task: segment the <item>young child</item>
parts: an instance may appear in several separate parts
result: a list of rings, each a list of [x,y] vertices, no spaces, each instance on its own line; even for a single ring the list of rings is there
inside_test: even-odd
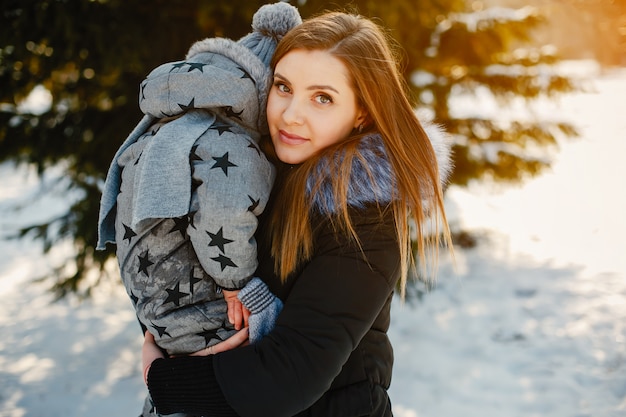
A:
[[[253,32],[236,42],[221,38],[205,39],[192,45],[185,60],[162,65],[153,70],[141,84],[139,102],[144,116],[115,155],[105,183],[100,209],[98,249],[104,249],[107,242],[116,242],[121,276],[143,329],[154,336],[158,345],[170,355],[190,354],[209,347],[227,338],[243,325],[250,312],[250,341],[254,343],[270,330],[282,305],[259,278],[251,279],[257,266],[255,233],[259,216],[265,208],[275,175],[274,168],[259,149],[258,142],[267,131],[265,109],[270,80],[269,62],[277,43],[288,30],[301,22],[298,10],[285,2],[262,6],[253,17]]]

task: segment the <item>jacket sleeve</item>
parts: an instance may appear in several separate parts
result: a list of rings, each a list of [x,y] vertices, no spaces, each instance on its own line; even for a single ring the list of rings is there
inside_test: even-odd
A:
[[[208,388],[207,380],[216,380],[228,404],[241,416],[292,416],[309,407],[327,391],[354,349],[372,325],[393,289],[398,275],[399,259],[398,246],[388,223],[382,227],[379,218],[370,218],[357,224],[363,252],[346,239],[339,239],[328,229],[322,232],[317,241],[323,242],[313,258],[296,278],[273,331],[256,344],[218,354],[207,365],[207,358],[196,358],[196,366],[205,366],[204,378],[196,381]],[[201,390],[187,389],[197,385],[190,379],[193,369],[172,371],[174,358],[162,362],[171,363],[165,372],[163,364],[154,363],[150,371],[148,383],[153,400],[161,410],[199,412],[209,414],[223,405],[210,400],[208,393],[202,395]],[[163,388],[166,384],[170,393],[186,390],[187,396],[168,395]],[[191,403],[195,404],[194,409],[186,407]]]
[[[228,289],[241,289],[251,278],[257,266],[256,242],[254,236],[258,223],[258,217],[264,209],[270,193],[274,177],[274,167],[246,136],[225,131],[221,135],[214,130],[210,130],[196,142],[191,154],[193,186],[189,225],[187,231],[200,262],[207,273],[222,287]]]

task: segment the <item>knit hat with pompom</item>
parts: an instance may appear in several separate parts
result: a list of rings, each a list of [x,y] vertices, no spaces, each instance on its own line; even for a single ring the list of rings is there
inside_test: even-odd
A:
[[[264,5],[257,10],[253,17],[252,26],[253,31],[239,40],[238,43],[248,48],[267,66],[269,66],[272,56],[278,43],[289,30],[302,22],[299,12],[295,7],[285,2],[276,2],[278,3]]]

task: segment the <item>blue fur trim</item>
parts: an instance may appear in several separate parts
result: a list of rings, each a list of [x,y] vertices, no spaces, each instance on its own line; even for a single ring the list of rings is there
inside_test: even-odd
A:
[[[371,203],[386,204],[392,201],[395,190],[395,181],[391,166],[382,139],[378,134],[363,137],[358,146],[358,156],[353,159],[351,174],[347,194],[348,205],[357,208],[362,208]],[[313,195],[313,206],[315,211],[324,214],[335,213],[336,206],[332,191],[332,182],[334,178],[329,166],[333,162],[323,159],[317,164],[315,177],[323,176],[319,191]],[[307,185],[307,193],[311,194],[315,185],[313,178],[309,178]],[[336,167],[345,156],[343,152],[334,155]]]
[[[394,200],[397,188],[395,178],[382,137],[378,134],[371,134],[362,138],[358,145],[358,155],[353,160],[350,180],[348,186],[347,197],[348,205],[355,208],[363,208],[369,204],[376,203],[380,205],[386,205]],[[346,154],[338,151],[335,155],[321,159],[315,169],[315,178],[322,177],[320,189],[314,193],[314,178],[309,178],[307,185],[307,195],[313,194],[313,209],[319,213],[328,215],[336,212],[336,204],[332,191],[332,183],[334,178],[331,166],[337,167]],[[452,138],[437,125],[427,122],[421,123],[432,145],[438,165],[440,183],[444,186],[452,170],[451,150]],[[328,160],[333,157],[334,161]]]

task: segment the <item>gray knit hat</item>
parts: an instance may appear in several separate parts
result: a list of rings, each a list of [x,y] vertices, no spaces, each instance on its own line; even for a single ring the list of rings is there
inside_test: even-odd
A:
[[[253,17],[252,24],[253,32],[241,38],[238,42],[249,49],[267,66],[269,66],[272,56],[278,43],[287,32],[292,28],[302,23],[300,15],[297,8],[285,2],[276,2],[278,3],[264,5],[257,10]]]

